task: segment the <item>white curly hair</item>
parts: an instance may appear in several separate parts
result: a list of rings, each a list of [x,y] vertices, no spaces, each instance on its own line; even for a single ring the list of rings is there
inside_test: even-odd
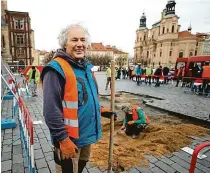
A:
[[[68,38],[68,34],[69,32],[72,28],[76,28],[78,27],[82,29],[82,31],[83,29],[85,33],[85,37],[87,41],[88,45],[90,45],[90,35],[87,29],[88,28],[86,28],[80,23],[74,23],[76,24],[72,24],[67,26],[63,29],[61,30],[59,35],[58,38],[58,42],[61,48],[64,48],[66,44]]]

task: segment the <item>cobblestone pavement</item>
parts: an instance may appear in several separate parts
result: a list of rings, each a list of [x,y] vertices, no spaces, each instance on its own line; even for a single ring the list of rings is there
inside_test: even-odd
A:
[[[151,97],[157,98],[158,99],[153,99],[153,102],[147,102],[146,104],[151,106],[172,112],[178,113],[187,116],[191,117],[210,122],[210,98],[204,97],[205,96],[200,96],[189,93],[184,94],[184,88],[179,87],[175,87],[175,84],[163,85],[159,87],[154,87],[154,83],[152,87],[150,87],[147,85],[143,84],[139,86],[137,86],[135,82],[125,79],[126,80],[120,79],[122,80],[116,80],[116,91],[124,91],[132,93],[137,94],[147,95]],[[105,91],[106,77],[104,72],[99,72],[95,74],[98,82],[100,95],[101,94],[110,94],[110,90]]]
[[[34,125],[34,138],[35,143],[34,146],[35,160],[36,172],[41,173],[55,173],[55,165],[53,159],[52,147],[48,128],[45,123],[44,118],[42,113],[43,109],[42,92],[39,87],[38,97],[31,98],[24,100],[34,121],[41,120],[44,124]],[[183,107],[182,105],[184,104],[186,109],[190,103],[194,103],[192,107],[196,107],[196,109],[188,110],[189,113],[195,111],[203,111],[203,117],[205,117],[206,113],[210,112],[208,106],[206,105],[210,105],[208,99],[202,98],[192,95],[184,95],[180,89],[167,87],[155,88],[153,87],[151,88],[144,86],[137,87],[134,82],[130,81],[125,81],[116,81],[116,90],[120,91],[121,90],[142,94],[151,95],[149,96],[156,97],[166,99],[165,102],[159,103],[164,100],[159,100],[158,99],[158,104],[164,106],[165,103],[169,103],[175,107],[179,107],[180,112]],[[1,130],[1,159],[1,172],[6,173],[23,173],[27,171],[27,166],[25,162],[24,153],[22,148],[21,141],[19,140],[8,146],[12,141],[17,139],[20,133],[18,127],[14,129]],[[158,158],[149,155],[145,156],[149,159],[149,168],[134,167],[127,172],[136,173],[187,173],[190,166],[191,156],[183,151],[179,152],[175,152],[170,155],[166,155]],[[196,173],[210,173],[210,152],[206,153],[207,158],[200,160],[198,159],[196,166]],[[1,113],[2,113],[2,117],[7,117],[12,115],[12,101],[3,101]],[[109,94],[109,91],[105,91],[103,88],[105,88],[105,75],[102,73],[97,73],[96,75],[98,82],[101,94]],[[88,164],[83,173],[97,173],[106,172],[106,170],[102,168],[96,168],[91,166],[91,164]],[[201,138],[193,137],[194,139],[193,143],[188,147],[195,148],[199,144],[208,141],[210,141],[210,137]],[[191,114],[192,117],[195,114]],[[179,100],[179,95],[181,97]]]

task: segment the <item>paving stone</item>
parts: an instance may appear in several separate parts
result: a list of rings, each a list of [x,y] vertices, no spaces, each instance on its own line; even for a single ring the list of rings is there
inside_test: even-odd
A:
[[[82,173],[89,173],[87,169],[88,168],[84,168]]]
[[[45,138],[45,134],[44,133],[41,133],[37,134],[37,136],[39,139],[44,138]]]
[[[171,160],[180,165],[184,168],[188,170],[190,166],[189,163],[188,163],[185,161],[176,156],[172,156],[174,157],[171,157]]]
[[[36,168],[38,169],[43,168],[47,168],[47,164],[44,158],[36,160],[35,159]]]
[[[40,170],[39,168],[37,172],[40,173],[50,173],[49,169],[47,168],[41,168]]]
[[[158,159],[151,155],[145,155],[145,157],[150,161],[148,162],[154,163],[158,161]]]
[[[14,164],[13,163],[12,168],[13,173],[24,173],[24,168],[23,164]]]
[[[11,170],[12,166],[12,161],[10,160],[6,161],[1,162],[1,170],[2,172],[6,171]]]
[[[5,152],[7,153],[3,152],[1,157],[2,161],[11,160],[11,152]]]
[[[139,172],[144,173],[149,172],[147,173],[152,173],[152,171],[150,171],[150,168],[145,168],[139,167],[135,167]]]
[[[12,139],[5,139],[7,140],[2,140],[4,146],[5,145],[10,144],[12,141]]]
[[[34,150],[42,148],[40,147],[42,146],[38,143],[34,143]]]
[[[13,155],[13,164],[18,163],[23,163],[23,155],[21,154],[16,154],[18,155]]]
[[[172,165],[174,162],[167,158],[168,157],[162,156],[160,159],[161,161],[169,165]]]
[[[55,170],[55,164],[54,160],[52,160],[48,162],[47,163],[51,171]]]
[[[91,163],[88,162],[86,165],[86,168],[89,169],[93,167]]]
[[[176,170],[172,168],[168,165],[161,161],[159,161],[153,164],[157,165],[160,169],[161,169],[165,171],[166,172],[175,173],[176,171]]]
[[[166,172],[157,167],[152,168],[150,170],[154,173],[166,173]]]
[[[181,173],[189,173],[189,171],[178,164],[176,163],[174,163],[171,165],[170,166]]]
[[[12,139],[12,135],[10,134],[4,134],[4,140],[7,139]]]
[[[97,168],[91,168],[87,170],[89,171],[87,172],[92,173],[101,173],[101,171]]]
[[[17,146],[13,146],[13,152],[14,156],[16,154],[22,154],[22,146],[20,145],[15,145]]]
[[[35,159],[39,159],[44,158],[44,155],[41,149],[37,149],[39,150],[34,150],[34,155]]]
[[[49,161],[54,160],[54,156],[53,152],[47,152],[49,153],[44,153],[46,161]]]
[[[46,138],[41,138],[43,139],[39,139],[39,141],[41,145],[46,144],[48,144],[48,142]]]
[[[3,148],[3,152],[11,152],[12,150],[12,146],[10,145],[4,145]]]
[[[51,146],[47,143],[46,144],[42,144],[42,149],[44,153],[49,152],[53,151],[52,150]]]
[[[11,171],[3,171],[5,172],[1,172],[4,173],[11,173]]]
[[[20,139],[16,141],[12,144],[13,146],[22,144],[21,141],[21,139]]]
[[[204,159],[197,159],[197,162],[207,167],[208,168],[210,168],[210,162]]]

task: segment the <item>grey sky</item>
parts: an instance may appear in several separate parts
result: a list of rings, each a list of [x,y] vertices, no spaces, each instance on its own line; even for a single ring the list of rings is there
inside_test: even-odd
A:
[[[135,38],[135,32],[139,25],[139,20],[144,9],[147,17],[147,27],[150,28],[152,24],[160,20],[162,10],[164,9],[167,2],[167,0],[8,0],[8,10],[19,11],[27,11],[30,15],[32,24],[32,28],[35,32],[35,49],[49,50],[58,48],[57,37],[61,28],[73,22],[82,22],[88,29],[90,33],[92,42],[101,42],[104,44],[114,45],[122,50],[133,54],[133,50]],[[181,30],[186,30],[191,22],[192,26],[192,33],[201,32],[210,32],[210,0],[176,0],[176,14],[180,17],[179,22],[181,25]]]

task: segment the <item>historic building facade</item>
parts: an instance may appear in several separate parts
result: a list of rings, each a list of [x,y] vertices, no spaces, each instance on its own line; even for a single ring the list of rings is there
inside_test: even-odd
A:
[[[5,0],[1,0],[2,7],[1,26],[1,32],[2,30],[1,37],[1,43],[2,56],[6,61],[13,62],[19,62],[19,65],[30,65],[33,63],[34,57],[34,46],[35,48],[34,41],[34,32],[31,28],[31,20],[28,12],[8,11],[7,8],[7,1]]]
[[[158,64],[165,65],[174,65],[176,61],[177,57],[189,57],[195,55],[201,55],[203,51],[202,52],[204,45],[204,41],[209,34],[204,33],[200,33],[194,34],[191,33],[192,28],[190,25],[186,31],[180,31],[180,26],[178,22],[179,17],[176,15],[175,10],[176,3],[175,0],[168,0],[166,7],[163,11],[161,15],[161,20],[153,24],[151,29],[148,29],[146,23],[147,19],[144,13],[140,19],[140,23],[139,27],[136,32],[136,37],[134,51],[134,62],[137,63],[151,64],[158,65]]]
[[[128,56],[129,54],[118,49],[114,46],[107,45],[105,46],[101,43],[91,43],[87,50],[87,56],[105,57],[108,57],[115,60],[117,66],[126,67],[128,66]]]

